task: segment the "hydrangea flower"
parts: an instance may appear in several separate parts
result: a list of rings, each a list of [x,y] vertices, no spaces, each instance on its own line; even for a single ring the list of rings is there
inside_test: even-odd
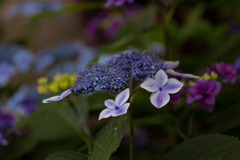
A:
[[[190,104],[194,102],[195,101],[200,101],[200,104],[203,109],[208,112],[212,112],[214,110],[215,102],[215,96],[218,95],[221,89],[221,83],[216,81],[210,80],[209,81],[205,80],[200,80],[202,81],[197,81],[196,84],[190,87],[189,88],[188,90],[190,94],[187,100],[187,103]]]
[[[107,118],[111,116],[114,117],[127,113],[127,111],[130,105],[130,103],[126,103],[129,98],[130,95],[129,88],[127,88],[116,96],[115,101],[110,99],[106,100],[104,103],[107,108],[102,111],[99,116],[99,120],[104,119],[102,118]]]
[[[168,77],[166,73],[162,70],[159,70],[155,76],[155,79],[149,78],[144,81],[140,86],[146,90],[150,92],[153,92],[150,98],[151,103],[157,108],[160,108],[166,105],[170,100],[170,95],[168,94],[173,94],[179,92],[183,85],[183,83],[182,83],[176,79],[172,78],[168,79]]]
[[[223,62],[218,62],[220,63],[214,63],[211,68],[207,68],[204,72],[211,73],[212,71],[216,73],[217,73],[219,79],[224,81],[225,82],[229,82],[234,83],[236,80],[236,72],[230,64],[227,64]]]
[[[134,2],[134,0],[107,0],[107,2],[103,5],[106,7],[108,7],[112,5],[119,6],[123,5],[125,3],[129,3],[130,4]]]
[[[131,49],[133,50],[128,50],[120,54],[109,57],[106,64],[97,64],[90,67],[84,69],[78,73],[78,79],[75,84],[73,88],[67,91],[70,95],[70,91],[71,92],[77,95],[86,94],[97,91],[103,91],[107,93],[113,94],[118,93],[129,87],[129,82],[134,80],[140,83],[149,78],[154,78],[158,71],[160,70],[164,71],[164,74],[170,72],[171,75],[176,75],[184,77],[197,78],[199,77],[189,74],[184,74],[176,72],[173,69],[180,63],[177,61],[173,62],[169,61],[164,61],[160,60],[158,56],[145,51],[146,52],[141,52],[137,50]],[[44,99],[44,103],[47,103],[62,100],[65,96],[58,95],[45,100]],[[170,81],[174,81],[171,78]]]

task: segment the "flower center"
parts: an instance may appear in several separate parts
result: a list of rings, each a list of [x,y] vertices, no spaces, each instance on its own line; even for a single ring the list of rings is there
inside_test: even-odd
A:
[[[115,109],[118,110],[120,108],[117,106],[115,106]]]
[[[162,87],[160,87],[159,90],[162,91]]]

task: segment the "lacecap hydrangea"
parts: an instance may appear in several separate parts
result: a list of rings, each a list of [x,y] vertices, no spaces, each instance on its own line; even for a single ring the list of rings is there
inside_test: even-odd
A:
[[[106,64],[97,64],[90,67],[84,69],[78,73],[78,79],[76,82],[74,87],[67,90],[62,93],[62,94],[43,100],[44,103],[47,103],[61,100],[67,96],[72,93],[76,95],[87,94],[93,92],[104,92],[113,95],[117,96],[118,92],[121,97],[125,97],[123,90],[129,89],[129,94],[128,99],[130,99],[132,94],[140,87],[146,89],[147,91],[154,92],[150,98],[152,103],[155,107],[160,108],[167,104],[169,102],[170,98],[168,94],[173,94],[177,92],[181,89],[183,84],[179,81],[175,79],[168,79],[167,75],[173,75],[191,78],[198,78],[198,76],[187,74],[179,73],[173,70],[173,69],[179,65],[178,61],[173,62],[171,61],[165,61],[161,60],[157,54],[153,54],[146,51],[142,52],[138,50],[131,49],[116,55],[110,56],[107,60]],[[163,97],[167,97],[166,99]]]

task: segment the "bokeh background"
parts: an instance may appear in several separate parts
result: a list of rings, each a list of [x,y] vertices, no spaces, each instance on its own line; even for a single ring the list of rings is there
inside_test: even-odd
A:
[[[63,150],[77,150],[88,154],[88,146],[84,145],[82,134],[88,125],[93,136],[108,120],[98,121],[98,112],[104,108],[103,101],[109,97],[105,95],[95,94],[84,96],[74,99],[74,103],[79,104],[78,108],[83,118],[81,125],[75,121],[76,117],[67,102],[43,105],[41,101],[45,98],[59,93],[65,89],[72,86],[77,74],[81,69],[94,63],[104,63],[107,56],[131,49],[147,50],[159,54],[163,60],[180,60],[179,71],[200,75],[204,69],[217,62],[224,62],[239,68],[240,46],[240,0],[234,0],[136,0],[132,3],[125,3],[120,6],[112,5],[104,8],[105,0],[1,0],[0,5],[0,134],[0,159],[7,160],[41,160],[56,152]],[[136,159],[143,160],[150,159],[159,160],[177,144],[185,140],[184,132],[188,133],[188,123],[189,113],[186,107],[186,99],[182,99],[177,105],[170,104],[161,112],[156,112],[149,101],[149,96],[141,91],[133,102],[135,124],[135,143]],[[239,137],[240,114],[239,89],[239,78],[235,83],[223,84],[221,93],[217,97],[214,113],[204,112],[199,105],[194,112],[193,129],[193,136],[209,133],[223,133]],[[128,159],[128,144],[129,138],[127,130],[117,152],[113,154],[112,159]]]

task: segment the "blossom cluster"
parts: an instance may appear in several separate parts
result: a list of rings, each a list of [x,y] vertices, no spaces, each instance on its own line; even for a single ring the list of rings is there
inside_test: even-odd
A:
[[[225,82],[224,83],[228,82],[233,83],[236,81],[237,75],[237,70],[229,64],[227,64],[223,62],[218,62],[220,63],[215,63],[205,70],[204,70],[203,74],[200,78],[200,79],[195,82],[191,82],[191,83],[187,90],[186,94],[188,95],[187,102],[189,104],[194,103],[192,102],[198,101],[203,109],[208,112],[213,112],[215,107],[215,98],[220,92],[222,87],[221,82]]]
[[[37,73],[41,73],[45,71],[51,67],[49,74],[54,75],[60,72],[76,72],[75,68],[85,67],[92,59],[94,54],[93,50],[80,42],[69,43],[65,43],[61,45],[41,50],[35,54],[31,51],[17,45],[10,45],[0,44],[0,83],[0,87],[6,86],[14,75],[19,74],[23,74],[27,73],[31,70],[33,70]]]
[[[65,91],[59,95],[48,98],[42,101],[45,103],[59,101],[68,96],[71,92],[77,95],[83,94],[87,94],[93,92],[103,92],[111,94],[120,93],[116,95],[115,101],[111,100],[106,100],[105,104],[107,108],[100,113],[99,119],[106,118],[112,116],[114,117],[126,113],[128,108],[130,105],[129,100],[134,91],[140,87],[150,92],[153,92],[150,98],[151,103],[157,108],[160,108],[166,105],[170,100],[170,95],[176,93],[182,89],[183,83],[174,78],[168,78],[167,74],[172,75],[179,76],[187,78],[198,78],[198,76],[187,74],[179,73],[173,70],[173,69],[179,65],[178,61],[173,62],[160,60],[158,54],[153,54],[147,51],[143,52],[136,50],[132,49],[123,52],[117,55],[114,55],[108,58],[106,64],[97,64],[90,67],[86,68],[79,72],[77,81],[74,87],[69,89]],[[131,87],[135,87],[134,89]]]

